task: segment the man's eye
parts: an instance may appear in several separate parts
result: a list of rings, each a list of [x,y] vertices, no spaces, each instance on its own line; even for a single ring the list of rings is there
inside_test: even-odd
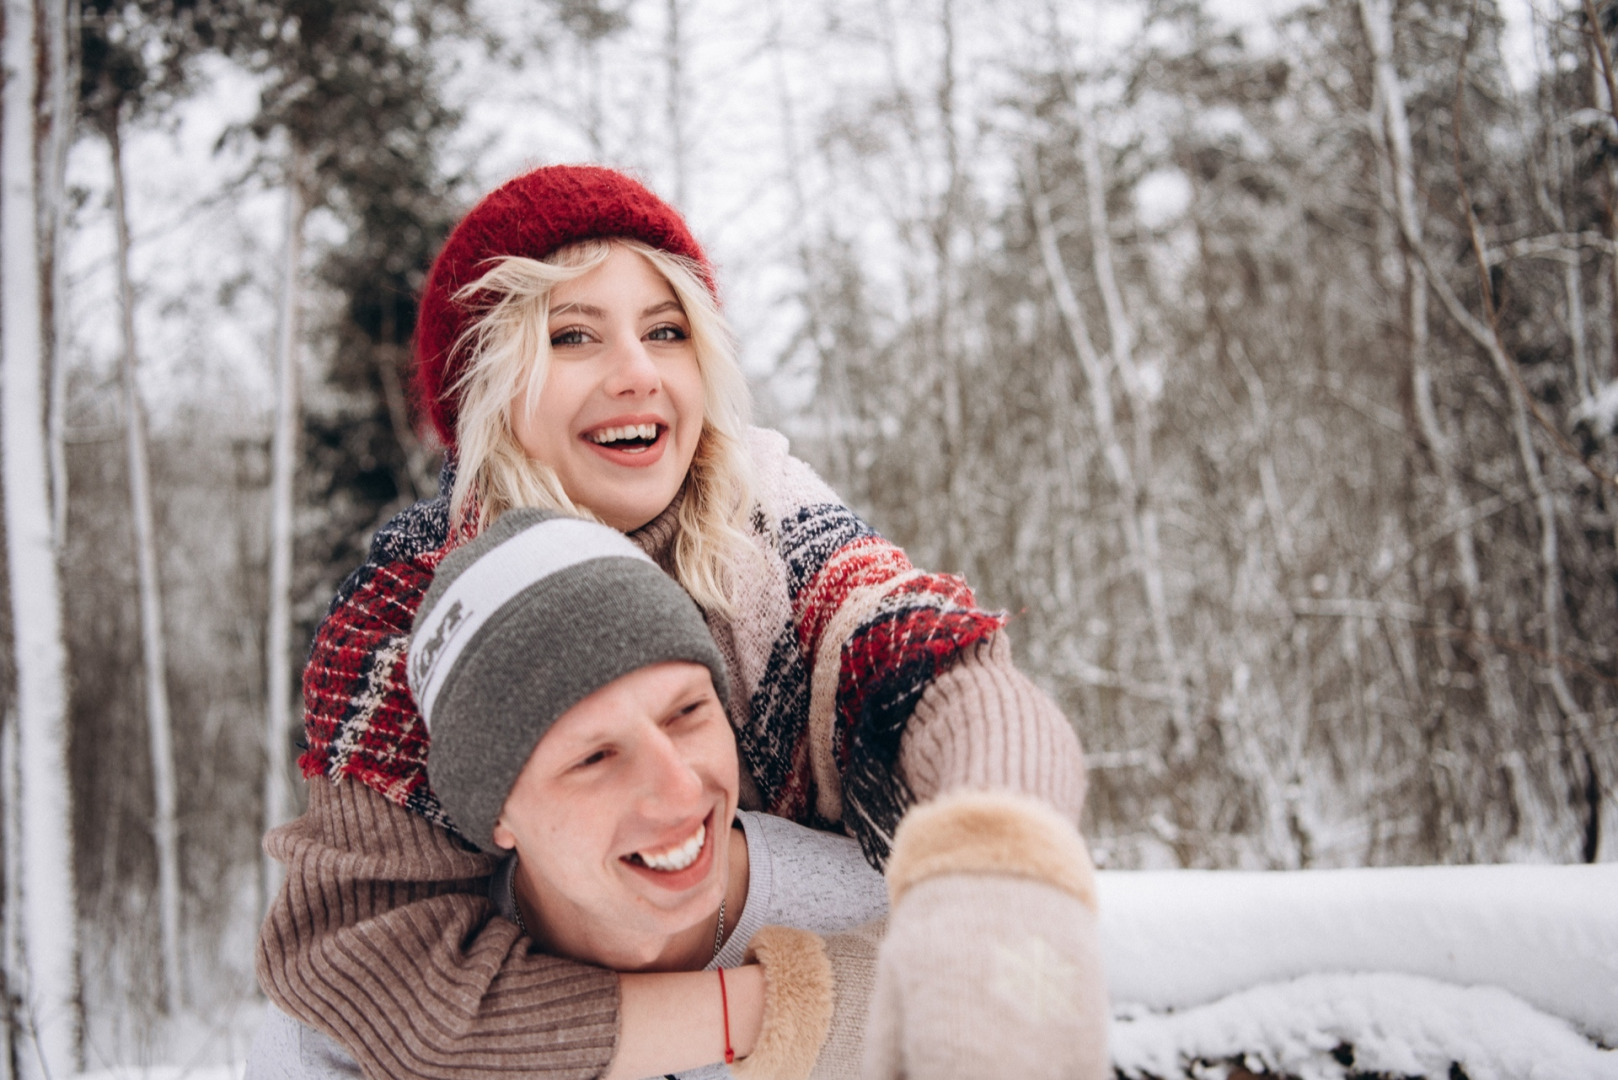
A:
[[[586,343],[588,339],[584,331],[578,328],[569,328],[552,335],[550,342],[552,347],[579,345]]]
[[[708,704],[708,699],[700,699],[684,706],[675,711],[669,718],[669,724],[675,724],[701,716],[704,706]]]
[[[601,762],[607,758],[608,754],[606,750],[600,750],[579,761],[575,767],[582,769]]]

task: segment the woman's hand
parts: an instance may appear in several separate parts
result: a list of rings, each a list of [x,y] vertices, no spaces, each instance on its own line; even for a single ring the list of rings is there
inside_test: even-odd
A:
[[[1036,799],[1008,794],[959,793],[912,811],[900,826],[887,872],[893,903],[888,934],[880,952],[865,1053],[864,1080],[926,1077],[930,1080],[992,1080],[1009,1075],[1032,1080],[1086,1080],[1107,1076],[1107,1000],[1101,969],[1092,867],[1081,838],[1071,824]]]

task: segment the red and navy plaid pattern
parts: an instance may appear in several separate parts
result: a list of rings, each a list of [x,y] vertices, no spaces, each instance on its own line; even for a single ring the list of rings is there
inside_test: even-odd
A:
[[[402,806],[448,828],[452,828],[426,778],[427,733],[407,680],[408,646],[413,619],[439,562],[450,551],[448,503],[443,498],[416,504],[397,516],[374,537],[366,562],[345,580],[317,631],[303,677],[306,746],[298,761],[304,775],[356,780]]]
[[[857,837],[873,866],[885,863],[893,830],[914,798],[896,768],[900,737],[924,689],[964,650],[1004,626],[1004,615],[980,610],[965,580],[942,573],[909,577],[887,594],[841,646],[832,751],[842,783],[843,824]],[[914,570],[904,552],[879,536],[845,506],[834,504],[805,508],[793,524],[782,528],[781,543],[790,568],[797,636],[805,656],[815,657],[824,625],[855,590],[893,580]],[[765,795],[770,811],[801,820],[809,816],[814,800],[807,771],[793,770],[794,780],[773,801]],[[807,740],[806,715],[776,720]],[[791,760],[806,763],[807,748]],[[798,803],[800,790],[808,805]]]

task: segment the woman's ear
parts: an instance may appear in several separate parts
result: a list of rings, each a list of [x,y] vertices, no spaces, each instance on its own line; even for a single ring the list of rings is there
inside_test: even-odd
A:
[[[503,815],[495,821],[492,831],[492,838],[494,842],[500,849],[510,851],[516,847],[516,837],[507,826]]]

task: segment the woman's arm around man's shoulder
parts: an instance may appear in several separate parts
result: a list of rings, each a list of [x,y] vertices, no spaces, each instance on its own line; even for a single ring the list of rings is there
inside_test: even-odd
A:
[[[261,931],[257,960],[259,981],[274,1004],[291,1016],[330,1035],[353,1054],[369,1077],[467,1078],[514,1070],[536,1077],[584,1080],[602,1075],[613,1055],[618,1030],[618,981],[612,972],[532,952],[513,924],[493,916],[485,893],[494,858],[465,850],[447,831],[353,781],[310,780],[310,809],[304,816],[268,835],[265,848],[287,867],[287,879]]]
[[[410,628],[433,571],[451,545],[447,505],[441,498],[406,509],[376,535],[367,562],[346,580],[318,631],[304,675],[306,750],[299,761],[309,785],[309,808],[303,816],[266,836],[266,851],[286,867],[286,880],[261,929],[257,958],[259,981],[274,1005],[338,1040],[373,1078],[461,1078],[508,1070],[557,1079],[599,1077],[612,1057],[618,1029],[618,981],[611,972],[531,952],[513,924],[493,917],[485,893],[495,860],[471,850],[450,832],[425,780],[425,733],[404,673]]]

